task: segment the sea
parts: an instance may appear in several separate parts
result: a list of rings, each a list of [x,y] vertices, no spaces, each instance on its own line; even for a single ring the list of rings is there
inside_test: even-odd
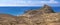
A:
[[[43,7],[0,7],[0,13],[3,13],[15,15],[18,15],[25,14],[23,13],[27,10],[36,10],[41,8]],[[56,12],[60,12],[60,7],[52,7],[53,11]]]

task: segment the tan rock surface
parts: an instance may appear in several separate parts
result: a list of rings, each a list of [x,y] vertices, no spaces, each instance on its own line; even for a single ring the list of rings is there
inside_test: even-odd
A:
[[[14,16],[7,14],[0,14],[0,25],[60,25],[60,13],[55,13],[50,6],[46,5],[45,5],[41,8],[43,9],[31,10],[22,15],[18,16]]]
[[[25,21],[26,22],[26,25],[60,25],[60,13],[56,13],[52,10],[52,8],[49,6],[48,5],[44,5],[44,7],[42,7],[42,9],[38,9],[38,10],[31,10],[21,16],[20,16],[21,19],[18,19],[21,20],[22,19],[23,21],[22,22]],[[18,22],[20,22],[19,20]],[[23,17],[22,16],[23,16]],[[18,18],[19,18],[19,17]],[[22,17],[22,18],[21,17]]]
[[[14,16],[7,14],[0,14],[0,25],[12,25],[16,24],[16,20]]]

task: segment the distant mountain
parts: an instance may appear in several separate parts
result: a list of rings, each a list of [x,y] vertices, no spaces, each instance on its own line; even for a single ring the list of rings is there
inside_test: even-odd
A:
[[[50,6],[46,5],[44,5],[41,9],[33,10],[31,10],[20,16],[18,16],[18,21],[17,19],[18,25],[60,25],[60,13],[55,13]]]

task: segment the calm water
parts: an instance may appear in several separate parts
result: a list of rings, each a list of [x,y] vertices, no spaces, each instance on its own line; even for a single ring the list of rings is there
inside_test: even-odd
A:
[[[42,7],[0,7],[0,13],[3,13],[15,15],[23,14],[25,12],[23,11],[30,10],[32,9],[33,10],[41,8]],[[56,12],[60,12],[60,7],[52,7],[52,9]]]

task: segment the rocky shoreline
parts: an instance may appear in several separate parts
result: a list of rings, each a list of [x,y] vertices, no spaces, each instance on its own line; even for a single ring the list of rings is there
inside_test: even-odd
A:
[[[60,13],[55,13],[50,6],[46,5],[44,5],[41,9],[35,10],[31,10],[22,15],[18,16],[14,16],[6,14],[0,14],[0,25],[60,25]]]

